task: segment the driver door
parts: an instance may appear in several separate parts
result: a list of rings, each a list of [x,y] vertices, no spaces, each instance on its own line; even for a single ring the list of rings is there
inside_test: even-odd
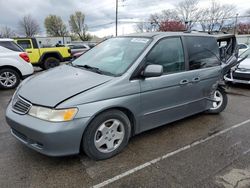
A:
[[[163,75],[159,77],[147,78],[140,80],[141,94],[141,104],[140,131],[143,131],[174,121],[203,110],[205,105],[201,104],[199,99],[201,98],[202,90],[201,88],[192,83],[193,77],[193,73],[186,70],[183,46],[182,41],[180,37],[172,37],[170,38],[166,38],[159,41],[148,54],[145,61],[149,64],[158,64],[163,66]]]

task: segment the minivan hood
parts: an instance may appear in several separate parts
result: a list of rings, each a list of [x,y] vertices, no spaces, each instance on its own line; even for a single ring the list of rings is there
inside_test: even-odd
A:
[[[54,107],[61,102],[78,94],[88,90],[92,89],[105,83],[111,80],[113,77],[102,75],[82,69],[66,65],[64,65],[50,70],[34,77],[23,84],[18,93],[22,97],[29,101],[33,104],[50,107]]]

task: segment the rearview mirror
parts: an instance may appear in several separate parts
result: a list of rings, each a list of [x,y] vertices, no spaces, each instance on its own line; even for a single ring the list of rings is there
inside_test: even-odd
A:
[[[162,65],[150,64],[152,65],[148,65],[145,69],[142,74],[144,77],[158,77],[162,75],[163,73],[163,67]]]

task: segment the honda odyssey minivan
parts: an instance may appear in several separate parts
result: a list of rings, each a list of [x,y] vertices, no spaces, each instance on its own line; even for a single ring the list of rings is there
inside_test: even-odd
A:
[[[221,84],[222,77],[237,63],[237,54],[236,41],[233,35],[214,36],[206,34],[178,33],[153,33],[135,34],[108,39],[87,52],[78,59],[69,64],[58,67],[27,79],[18,87],[9,104],[6,111],[6,119],[11,128],[12,135],[29,147],[41,153],[51,156],[62,156],[76,154],[83,150],[88,156],[96,160],[109,158],[120,152],[128,143],[130,137],[142,132],[201,112],[216,113],[223,111],[227,104],[227,96]]]

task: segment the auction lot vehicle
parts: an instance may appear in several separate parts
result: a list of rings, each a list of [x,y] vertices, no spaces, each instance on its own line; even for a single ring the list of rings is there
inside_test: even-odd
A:
[[[11,133],[25,145],[41,153],[51,156],[59,156],[77,154],[82,150],[90,157],[97,160],[106,159],[118,154],[127,144],[130,137],[142,132],[201,112],[216,113],[223,111],[227,104],[227,96],[220,82],[231,67],[237,65],[237,43],[234,35],[226,35],[224,40],[224,36],[216,37],[207,34],[179,33],[153,33],[135,34],[109,39],[101,43],[84,54],[70,64],[61,66],[36,76],[23,82],[17,90],[7,108],[6,113],[6,119],[11,128]],[[224,44],[224,49],[219,50],[218,42]]]
[[[24,79],[29,76],[33,74],[34,70],[32,65],[29,62],[29,58],[26,52],[11,39],[0,39],[0,89],[12,89],[18,86],[20,82],[21,79]]]
[[[65,45],[68,46],[71,50],[72,57],[73,59],[77,59],[79,57],[91,48],[88,46],[89,45],[78,43],[75,44],[71,43],[73,44],[69,44]]]
[[[25,49],[29,56],[30,60],[30,61],[33,65],[37,65],[41,67],[43,69],[47,69],[52,68],[57,66],[62,62],[67,61],[71,59],[71,52],[69,47],[59,46],[61,47],[54,47],[40,48],[38,43],[36,39],[34,38],[16,38],[15,40],[18,45]]]
[[[229,82],[235,83],[250,84],[250,49],[248,49],[248,50],[241,54],[239,57],[242,61],[239,65],[232,68],[230,72],[225,76],[225,80]]]

